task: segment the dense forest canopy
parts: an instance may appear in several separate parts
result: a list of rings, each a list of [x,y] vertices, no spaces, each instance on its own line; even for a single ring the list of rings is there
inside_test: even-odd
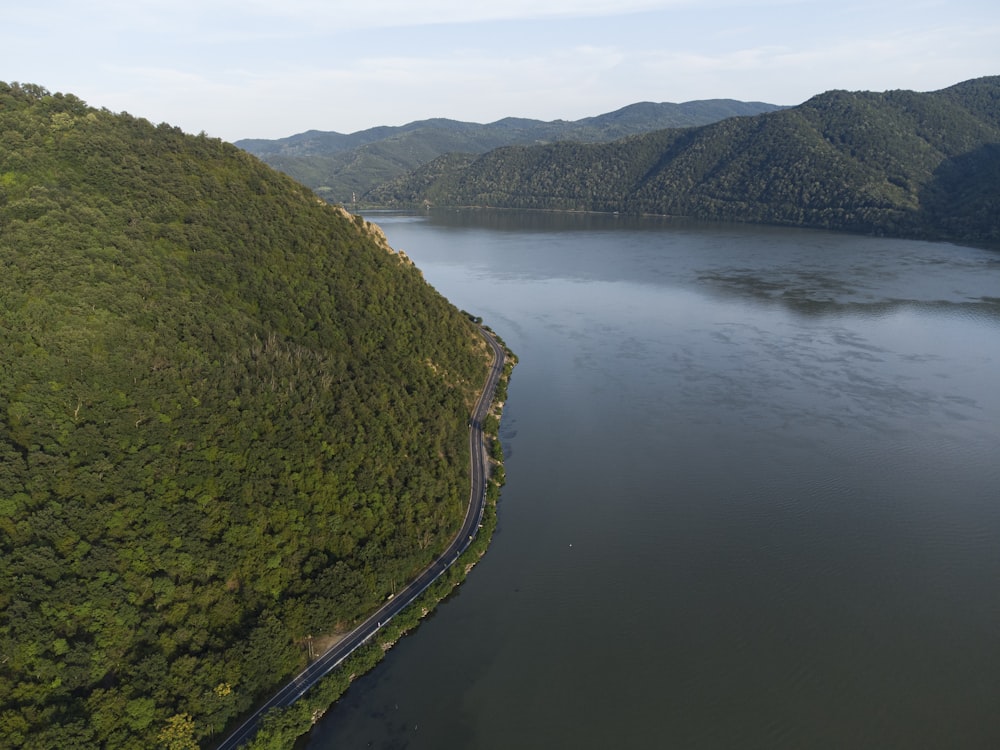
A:
[[[973,80],[936,92],[889,91],[885,93],[830,91],[796,107],[754,116],[730,118],[704,127],[664,130],[608,143],[560,143],[534,147],[508,146],[478,157],[448,155],[372,190],[362,198],[372,204],[388,206],[489,206],[503,208],[618,212],[793,225],[982,242],[1000,242],[1000,76]]]
[[[304,661],[303,640],[357,619],[433,558],[460,524],[468,494],[467,414],[487,369],[486,347],[468,318],[431,289],[405,256],[391,251],[377,228],[317,199],[310,191],[227,143],[104,110],[37,86],[0,83],[0,748],[188,747],[207,742]]]
[[[547,121],[510,117],[488,124],[471,123],[442,118],[417,121],[398,127],[383,126],[347,134],[313,130],[280,139],[244,139],[235,144],[312,188],[319,195],[332,202],[347,203],[378,185],[409,172],[444,154],[457,153],[483,153],[502,146],[518,144],[523,145],[562,141],[603,142],[663,128],[702,125],[734,116],[760,113],[780,109],[778,105],[722,99],[679,103],[637,103],[612,112],[573,121]]]

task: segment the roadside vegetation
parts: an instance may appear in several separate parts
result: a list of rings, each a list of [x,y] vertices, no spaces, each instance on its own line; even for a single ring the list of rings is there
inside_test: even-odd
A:
[[[354,679],[376,666],[396,641],[416,628],[422,619],[464,581],[472,568],[486,552],[497,525],[497,508],[505,478],[499,426],[508,384],[518,358],[498,338],[506,353],[506,363],[491,406],[490,414],[483,426],[487,449],[492,458],[490,475],[487,482],[486,501],[481,527],[471,544],[455,563],[416,600],[380,629],[371,642],[358,649],[335,670],[294,704],[286,709],[274,709],[267,714],[253,740],[247,746],[247,750],[290,750],[298,739],[309,732],[318,719],[345,693]]]

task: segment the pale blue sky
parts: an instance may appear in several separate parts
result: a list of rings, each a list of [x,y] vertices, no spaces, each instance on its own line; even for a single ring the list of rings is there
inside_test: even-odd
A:
[[[249,137],[278,138],[311,129],[351,132],[376,125],[397,125],[434,116],[485,123],[507,116],[570,120],[607,112],[634,102],[729,98],[792,105],[828,89],[933,91],[973,77],[1000,74],[1000,4],[994,0],[770,0],[393,0],[242,0],[11,0],[0,5],[0,80],[28,82],[75,94],[91,104],[231,140]]]

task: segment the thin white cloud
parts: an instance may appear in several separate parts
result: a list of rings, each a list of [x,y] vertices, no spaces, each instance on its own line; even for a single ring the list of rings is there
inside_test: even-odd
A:
[[[290,17],[335,24],[345,28],[366,28],[390,26],[407,26],[450,23],[465,23],[569,17],[584,17],[610,15],[620,15],[692,5],[696,0],[506,0],[502,2],[467,0],[428,0],[424,2],[409,0],[378,0],[333,6],[323,0],[289,0],[278,5],[268,0],[251,0],[240,4],[244,11],[260,16]]]
[[[85,4],[60,0],[35,0],[0,5],[0,78],[32,82],[77,95],[93,104],[227,138],[278,137],[312,128],[347,131],[438,116],[483,122],[507,116],[576,119],[644,100],[675,101],[721,97],[793,104],[829,88],[933,90],[974,76],[1000,74],[1000,9],[993,0],[948,0],[822,3],[817,0],[446,0],[371,0],[348,3],[310,0],[94,0]]]
[[[724,0],[505,0],[501,2],[481,0],[369,0],[365,2],[332,3],[327,0],[160,0],[141,0],[131,3],[114,0],[96,0],[83,7],[91,18],[101,18],[119,25],[123,23],[186,25],[192,34],[200,34],[199,20],[208,18],[227,21],[231,30],[252,29],[261,34],[281,34],[297,29],[303,36],[321,32],[434,25],[624,16],[646,12],[691,9],[709,11],[727,8],[810,4],[818,0]],[[47,0],[52,4],[60,5],[66,0]]]
[[[584,46],[497,57],[474,50],[439,57],[373,56],[345,60],[341,65],[313,66],[281,65],[268,70],[229,69],[209,75],[164,67],[136,66],[108,70],[120,84],[101,98],[100,105],[116,111],[125,110],[156,122],[167,120],[192,133],[200,130],[232,140],[244,137],[280,137],[311,128],[349,132],[378,124],[399,125],[417,119],[440,117],[486,122],[513,115],[549,119],[572,119],[593,114],[597,93],[626,57],[619,48]],[[197,113],[178,122],[173,111]],[[615,94],[613,108],[628,103]]]
[[[983,61],[998,57],[991,49],[1000,34],[1000,27],[987,25],[979,28],[940,27],[918,31],[906,30],[870,37],[788,39],[786,43],[714,51],[688,50],[659,50],[642,52],[636,67],[644,69],[639,78],[659,78],[673,83],[673,89],[695,98],[719,96],[761,100],[783,104],[796,104],[813,95],[832,88],[875,90],[906,88],[928,91],[947,86],[972,76],[995,74],[996,70],[982,69]]]

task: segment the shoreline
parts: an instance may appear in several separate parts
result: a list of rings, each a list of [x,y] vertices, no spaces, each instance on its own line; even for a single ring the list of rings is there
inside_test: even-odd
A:
[[[485,490],[482,502],[476,504],[474,492],[470,493],[470,505],[462,526],[449,548],[462,543],[470,512],[478,505],[473,531],[464,547],[448,565],[410,601],[384,621],[379,621],[377,629],[338,662],[314,684],[303,689],[287,707],[276,707],[265,711],[249,739],[232,746],[233,738],[242,731],[242,726],[236,728],[212,747],[230,746],[253,750],[299,749],[305,746],[313,726],[332,708],[354,680],[374,668],[399,639],[416,629],[423,620],[461,584],[489,547],[497,522],[497,504],[505,476],[499,436],[499,425],[506,396],[506,388],[518,358],[500,338],[486,326],[481,326],[484,337],[492,337],[503,362],[482,421],[495,419],[496,433],[483,430],[480,448],[482,452]],[[345,633],[331,633],[321,638],[333,640],[328,649],[306,667],[306,671],[356,630]],[[412,585],[452,554],[448,550],[408,585]],[[301,675],[290,679],[283,690],[300,682]],[[489,386],[488,381],[477,402],[479,408]],[[376,610],[358,628],[370,622],[382,610]],[[470,478],[475,486],[475,460]]]
[[[524,213],[546,214],[631,220],[642,219],[676,223],[680,225],[706,225],[768,227],[837,233],[858,236],[949,244],[1000,252],[1000,241],[970,238],[933,232],[916,230],[908,232],[891,231],[886,227],[852,228],[791,221],[758,221],[747,219],[698,217],[685,214],[665,214],[616,210],[574,209],[475,205],[442,205],[398,206],[358,205],[355,210],[368,214],[381,213],[395,213],[409,215],[425,215],[432,211]]]

